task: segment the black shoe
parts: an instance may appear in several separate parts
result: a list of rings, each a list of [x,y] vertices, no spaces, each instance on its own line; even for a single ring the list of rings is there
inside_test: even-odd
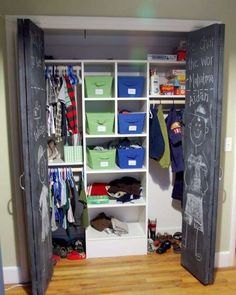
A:
[[[171,242],[169,240],[165,240],[167,241],[162,242],[156,251],[156,253],[161,254],[165,253],[167,250],[171,248]]]

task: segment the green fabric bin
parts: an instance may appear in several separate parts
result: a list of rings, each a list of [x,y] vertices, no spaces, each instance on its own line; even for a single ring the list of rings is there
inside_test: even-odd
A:
[[[81,162],[83,162],[83,151],[82,146],[64,146],[64,159],[66,163]]]
[[[109,76],[86,76],[85,79],[85,97],[98,98],[108,98],[112,97],[112,87],[113,77]]]
[[[116,166],[115,160],[116,158],[116,149],[104,150],[105,151],[95,150],[94,151],[93,147],[87,147],[87,156],[88,166],[93,169],[114,169]]]
[[[113,134],[114,122],[115,117],[114,113],[86,113],[86,130],[88,134],[95,135]]]

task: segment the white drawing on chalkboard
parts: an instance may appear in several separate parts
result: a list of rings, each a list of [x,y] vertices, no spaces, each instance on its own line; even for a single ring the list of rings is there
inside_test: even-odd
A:
[[[48,202],[48,189],[46,185],[44,184],[43,184],[39,200],[39,208],[42,220],[41,239],[43,243],[47,237],[49,233],[50,225],[49,217]]]
[[[193,144],[196,147],[200,146],[204,141],[205,139],[206,134],[208,133],[209,129],[207,125],[208,123],[208,119],[206,110],[203,105],[200,104],[196,109],[194,115],[193,113],[193,118],[188,127],[190,128],[190,137]]]
[[[38,167],[38,171],[39,181],[43,184],[45,184],[47,180],[47,166],[46,153],[46,148],[45,151],[41,145],[40,145],[38,149],[38,157],[37,161]]]
[[[188,231],[188,226],[193,226],[195,233],[195,257],[197,261],[202,261],[202,254],[200,253],[198,245],[199,241],[199,232],[204,234],[203,209],[203,200],[206,195],[206,191],[208,190],[208,185],[207,181],[208,169],[207,161],[203,151],[199,152],[197,150],[203,143],[209,130],[209,116],[204,106],[200,104],[196,109],[193,115],[192,120],[188,126],[190,130],[190,137],[192,144],[193,142],[194,152],[190,153],[186,161],[186,166],[184,176],[185,186],[187,191],[186,198],[186,202],[184,210],[183,218],[186,224],[185,230],[185,234],[182,243],[182,247],[187,247],[188,237],[187,235]]]
[[[45,137],[46,135],[47,129],[46,131],[46,126],[41,123],[41,125],[36,125],[36,127],[34,131],[34,137],[36,143],[40,137],[41,136]]]
[[[186,185],[191,192],[194,192],[198,194],[203,194],[207,191],[208,187],[208,185],[206,181],[206,177],[208,173],[208,169],[204,154],[203,153],[195,156],[196,155],[190,154],[190,155],[187,160],[187,170],[192,170],[191,177],[188,184],[186,182]]]
[[[41,107],[38,101],[36,99],[35,104],[33,111],[33,118],[36,123],[35,125],[35,129],[33,133],[34,135],[35,142],[39,141],[38,140],[41,136],[45,137],[47,133],[46,126],[42,121],[42,118]]]
[[[37,121],[39,121],[41,118],[41,107],[37,99],[35,102],[35,105],[33,111],[33,119]]]

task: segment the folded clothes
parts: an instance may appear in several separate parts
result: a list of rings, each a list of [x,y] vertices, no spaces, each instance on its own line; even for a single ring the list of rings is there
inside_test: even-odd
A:
[[[133,200],[141,198],[140,197],[140,195],[133,195],[127,193],[123,195],[116,199],[118,203],[119,202],[124,203],[128,202],[132,202]]]
[[[112,218],[111,221],[113,230],[116,235],[128,234],[128,225],[126,223],[122,222],[119,220],[115,218]]]
[[[103,213],[101,213],[93,219],[90,222],[91,226],[95,229],[99,231],[102,231],[107,228],[112,228],[111,218],[105,215],[105,213],[101,212]]]
[[[97,230],[100,231],[104,231],[108,234],[114,234],[119,236],[123,234],[128,234],[128,225],[125,223],[115,218],[111,218],[107,216],[103,211],[102,213],[98,214],[95,218],[90,221],[91,226]]]
[[[107,189],[107,184],[105,183],[93,183],[89,185],[88,186],[87,192],[88,196],[104,195],[108,195],[107,191],[108,187]]]
[[[132,177],[122,177],[121,179],[117,179],[109,183],[108,194],[114,194],[118,192],[124,192],[128,193],[132,195],[140,195],[140,194],[142,190],[140,181],[139,181]]]
[[[119,141],[118,145],[117,146],[118,149],[128,149],[132,148],[137,149],[142,148],[142,146],[141,142],[132,140],[131,142],[128,138],[124,138],[123,140]]]

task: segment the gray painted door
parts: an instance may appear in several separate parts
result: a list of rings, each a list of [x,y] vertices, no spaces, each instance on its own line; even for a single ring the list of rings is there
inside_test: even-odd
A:
[[[198,279],[204,284],[212,284],[214,280],[214,265],[218,193],[220,154],[220,139],[223,87],[222,83],[223,79],[223,56],[224,34],[224,25],[215,24],[203,29],[189,33],[188,38],[186,74],[187,79],[186,84],[185,126],[184,131],[184,155],[185,161],[184,184],[183,213],[183,222],[182,226],[183,234],[182,252],[181,263],[187,269]]]
[[[52,275],[53,266],[52,265],[52,246],[49,217],[48,190],[47,156],[46,152],[47,142],[46,107],[46,99],[44,69],[44,38],[43,31],[40,29],[29,20],[24,20],[20,19],[18,22],[18,45],[19,79],[20,94],[19,99],[21,118],[22,142],[25,190],[24,191],[26,203],[26,221],[28,237],[28,244],[30,261],[32,284],[32,295],[44,295]]]

